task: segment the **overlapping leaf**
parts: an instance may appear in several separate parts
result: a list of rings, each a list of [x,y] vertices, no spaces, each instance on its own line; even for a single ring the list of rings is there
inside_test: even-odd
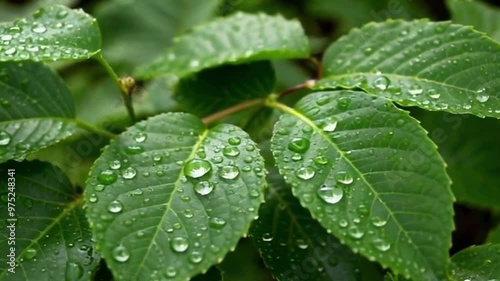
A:
[[[457,280],[463,280],[486,281],[497,280],[500,276],[500,244],[487,244],[489,245],[473,246],[461,251],[452,257],[452,261],[453,265],[452,269],[453,273],[453,277]]]
[[[72,98],[63,81],[47,67],[40,63],[26,62],[21,63],[3,62],[0,65],[0,162],[4,162],[9,159],[25,157],[28,153],[36,151],[60,141],[76,133],[80,130],[74,120],[75,112]]]
[[[497,226],[496,228],[491,231],[490,232],[488,235],[487,242],[489,243],[493,243],[500,244],[500,226]]]
[[[92,236],[82,208],[83,199],[77,194],[67,178],[60,169],[47,163],[38,162],[10,162],[0,165],[0,172],[2,176],[0,183],[1,193],[0,215],[1,219],[0,242],[2,244],[0,260],[0,280],[12,281],[88,280],[99,263],[99,257],[93,248]],[[15,273],[9,271],[11,260],[14,265]],[[13,256],[10,251],[10,247],[15,248]]]
[[[44,61],[54,61],[76,59],[87,59],[100,52],[101,39],[98,26],[96,20],[81,10],[73,10],[63,6],[49,6],[38,10],[29,18],[19,19],[11,23],[0,23],[0,61],[23,61],[27,60]]]
[[[500,9],[480,1],[462,0],[448,0],[447,3],[452,15],[452,21],[456,23],[473,26],[476,29],[485,32],[495,40],[500,41]]]
[[[408,22],[391,20],[384,23],[373,23],[353,31],[333,44],[326,52],[324,58],[324,78],[316,85],[315,89],[342,88],[360,88],[371,94],[385,97],[403,105],[418,106],[428,110],[437,110],[455,113],[469,113],[481,116],[490,116],[500,118],[500,47],[498,43],[469,27],[443,22],[412,21]]]
[[[277,280],[291,281],[312,280],[319,281],[342,280],[346,281],[355,280],[363,280],[370,281],[383,279],[375,266],[363,258],[353,253],[350,249],[343,245],[334,237],[326,232],[316,221],[312,219],[308,211],[302,207],[297,199],[292,196],[291,189],[285,183],[280,175],[272,171],[268,179],[270,186],[270,191],[265,204],[261,208],[258,220],[253,224],[250,232],[268,268],[270,268]]]
[[[263,199],[262,189],[265,185],[263,160],[254,144],[242,130],[232,125],[219,125],[211,129],[206,129],[202,122],[193,115],[178,113],[157,116],[137,124],[120,136],[107,147],[92,169],[85,192],[89,218],[93,226],[94,236],[102,254],[117,280],[150,280],[156,278],[169,278],[173,280],[185,280],[207,270],[214,264],[220,262],[226,253],[235,247],[237,242],[247,231],[251,222],[257,214],[259,205]]]
[[[307,95],[293,109],[278,103],[273,106],[286,112],[275,126],[271,149],[281,173],[293,187],[293,193],[321,224],[354,250],[391,268],[394,272],[409,276],[415,281],[438,281],[447,279],[448,269],[448,250],[451,245],[450,234],[453,228],[452,194],[450,190],[450,182],[446,174],[443,161],[424,131],[415,120],[386,100],[357,92],[322,92]]]
[[[247,100],[262,98],[268,95],[272,92],[276,79],[271,63],[267,61],[238,65],[229,65],[203,71],[180,81],[176,88],[176,93],[175,98],[184,109],[200,116],[204,116],[219,111]]]
[[[229,63],[240,63],[259,60],[302,58],[309,56],[309,47],[307,38],[299,22],[285,19],[281,16],[255,15],[237,13],[226,18],[222,18],[196,28],[190,33],[176,39],[172,47],[167,50],[165,54],[155,62],[142,68],[139,72],[139,76],[147,78],[170,74],[182,77],[201,70]]]

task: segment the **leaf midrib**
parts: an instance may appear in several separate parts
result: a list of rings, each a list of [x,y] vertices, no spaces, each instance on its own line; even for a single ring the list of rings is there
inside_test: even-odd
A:
[[[331,141],[329,137],[322,132],[312,121],[302,114],[294,109],[289,107],[284,104],[278,102],[274,102],[267,104],[272,107],[294,116],[313,128],[313,130],[325,139],[334,149],[338,151],[342,159],[344,159],[348,165],[349,165],[359,174],[360,178],[370,189],[373,193],[375,198],[381,203],[388,212],[390,217],[392,217],[399,229],[401,234],[403,233],[415,250],[420,256],[426,264],[428,269],[432,271],[434,276],[436,276],[433,270],[433,268],[429,263],[425,257],[414,244],[412,239],[408,235],[408,234],[396,218],[390,208],[386,204],[382,199],[381,201],[379,194],[366,179],[363,173],[357,169],[357,168],[350,160],[340,148],[335,143]]]

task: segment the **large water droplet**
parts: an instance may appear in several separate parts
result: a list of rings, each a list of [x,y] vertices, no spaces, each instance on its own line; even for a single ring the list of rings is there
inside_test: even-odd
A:
[[[130,257],[130,254],[128,250],[125,246],[121,245],[115,247],[112,252],[112,255],[115,260],[122,263],[128,261]]]
[[[202,253],[197,251],[193,251],[190,256],[189,258],[190,262],[195,263],[193,264],[197,264],[200,263],[203,259],[203,255]]]
[[[198,182],[195,186],[195,190],[198,194],[202,195],[206,195],[210,194],[213,190],[214,189],[214,185],[210,182],[206,181],[200,181],[202,182]]]
[[[109,164],[109,167],[114,170],[120,169],[121,165],[120,161],[118,160],[113,160],[115,161],[111,161]]]
[[[427,91],[427,95],[432,99],[439,99],[441,95],[441,94],[434,89],[430,89]]]
[[[112,213],[118,213],[122,211],[123,207],[122,203],[119,201],[115,200],[111,202],[110,202],[108,206],[108,211]]]
[[[237,137],[232,137],[228,139],[228,143],[232,145],[239,145],[241,142],[241,138]]]
[[[484,93],[485,89],[484,88],[482,89],[478,91],[477,90],[476,100],[480,102],[481,103],[487,102],[489,100],[490,96],[488,94]]]
[[[194,160],[190,160],[185,164],[184,169],[184,174],[189,177],[194,178],[199,178],[207,174],[211,169],[211,165],[208,161],[199,159],[192,159]]]
[[[28,248],[25,253],[24,256],[24,257],[26,260],[30,260],[34,258],[37,254],[37,250],[33,248]]]
[[[212,228],[219,229],[223,228],[226,224],[226,221],[223,219],[217,217],[213,217],[209,219],[209,224]]]
[[[346,172],[338,172],[336,178],[337,182],[347,185],[352,184],[354,180],[351,174],[350,174]]]
[[[98,175],[97,179],[101,184],[105,185],[109,185],[113,183],[117,180],[117,176],[113,171],[109,170],[104,170]]]
[[[387,90],[390,84],[390,80],[386,77],[382,76],[374,80],[373,85],[376,88],[383,91]]]
[[[68,11],[64,10],[61,10],[57,12],[56,15],[56,19],[63,19],[68,15]]]
[[[359,229],[359,228],[355,226],[352,226],[348,229],[348,233],[351,238],[356,239],[360,239],[364,236],[364,232]]]
[[[123,178],[126,179],[132,179],[137,175],[137,171],[133,168],[131,167],[129,167],[123,171],[122,174]]]
[[[325,123],[323,127],[323,131],[326,132],[332,132],[336,129],[338,124],[338,120],[337,120],[333,118],[329,118]]]
[[[342,187],[332,186],[323,185],[318,189],[317,194],[323,201],[329,204],[335,204],[339,202],[343,197],[343,191]]]
[[[0,134],[0,146],[5,146],[9,144],[11,140],[11,139],[10,135],[6,132],[5,131],[1,131]]]
[[[391,246],[389,243],[382,239],[377,239],[379,238],[375,239],[372,242],[375,248],[380,251],[385,252],[389,250]]]
[[[382,219],[379,217],[372,217],[371,220],[373,225],[377,227],[382,227],[386,225],[387,221]]]
[[[306,152],[309,148],[310,146],[310,142],[308,139],[302,138],[294,138],[288,145],[288,149],[294,152],[298,153],[302,153]]]
[[[225,146],[222,152],[224,156],[230,157],[234,157],[239,155],[240,153],[239,149],[237,147],[231,146]]]
[[[144,132],[140,132],[138,133],[134,136],[134,140],[139,143],[140,143],[144,142],[147,138],[147,134],[143,133]]]
[[[236,166],[228,165],[227,166],[223,166],[219,171],[219,174],[222,178],[231,180],[236,178],[239,174],[240,173],[238,168]]]
[[[423,90],[421,86],[417,84],[414,84],[409,87],[408,92],[409,94],[415,96],[419,95],[423,93]]]
[[[186,238],[182,237],[176,237],[172,239],[170,243],[171,248],[176,252],[180,253],[184,252],[188,249],[189,245],[189,241]]]
[[[65,280],[67,281],[71,281],[80,280],[83,275],[84,271],[82,266],[76,263],[72,262],[67,262],[65,272]]]
[[[299,169],[295,173],[297,177],[304,180],[308,180],[314,177],[315,173],[315,171],[310,167],[303,167]]]

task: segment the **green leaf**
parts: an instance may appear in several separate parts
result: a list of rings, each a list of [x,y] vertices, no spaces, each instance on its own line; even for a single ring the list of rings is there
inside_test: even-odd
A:
[[[235,247],[240,237],[247,233],[250,223],[257,214],[259,205],[263,199],[262,189],[265,185],[263,160],[254,144],[245,132],[233,125],[219,125],[211,129],[206,129],[203,123],[193,115],[178,113],[172,113],[157,116],[137,124],[121,135],[108,146],[92,168],[85,191],[89,219],[93,226],[94,236],[102,254],[117,280],[149,280],[155,277],[172,277],[171,280],[185,280],[207,270],[222,259],[227,252]]]
[[[353,253],[348,247],[344,246],[334,237],[326,232],[324,228],[312,218],[307,210],[302,207],[297,199],[292,196],[291,189],[277,172],[271,171],[268,181],[270,186],[270,191],[266,199],[266,203],[261,207],[258,220],[253,224],[250,232],[253,239],[256,244],[267,267],[271,269],[277,280],[313,280],[320,281],[341,280],[346,281],[353,280],[363,280],[372,281],[383,279],[376,267],[365,259]]]
[[[390,268],[396,273],[411,277],[415,281],[447,280],[448,250],[451,245],[451,232],[453,228],[453,196],[449,187],[450,181],[446,174],[443,161],[437,152],[436,147],[427,137],[425,132],[407,112],[398,109],[389,101],[359,92],[323,92],[311,94],[302,99],[293,109],[279,103],[272,105],[285,112],[280,121],[276,123],[272,140],[272,150],[281,173],[287,182],[293,186],[293,193],[322,225],[355,251]]]
[[[500,244],[487,244],[489,245],[473,246],[459,252],[452,257],[452,271],[453,277],[457,280],[492,281],[490,280],[495,280],[500,277]]]
[[[452,15],[452,21],[459,24],[470,25],[477,29],[486,33],[494,39],[500,42],[500,9],[494,6],[479,1],[461,0],[448,0],[447,3]]]
[[[326,52],[324,58],[324,78],[317,83],[315,89],[348,88],[359,88],[371,94],[384,97],[406,106],[417,106],[434,111],[439,110],[454,113],[469,113],[480,116],[500,117],[500,73],[500,45],[481,33],[475,31],[471,28],[446,22],[429,22],[421,20],[412,22],[396,21],[388,21],[384,23],[372,23],[353,31],[333,44]]]
[[[66,60],[87,59],[100,52],[101,42],[99,28],[95,19],[85,13],[81,10],[73,10],[64,6],[50,6],[37,10],[30,18],[19,19],[11,23],[0,23],[0,61],[24,61],[28,60],[43,61],[53,61]]]
[[[105,2],[95,13],[103,35],[103,53],[108,60],[116,64],[124,64],[126,69],[130,69],[146,62],[151,61],[162,53],[166,46],[170,45],[173,37],[185,31],[189,28],[210,18],[220,0],[207,0],[203,1],[193,0],[164,0],[144,1],[140,0],[126,1],[115,1]]]
[[[182,77],[201,70],[229,63],[234,64],[259,60],[302,58],[309,56],[309,47],[307,38],[299,22],[294,20],[287,20],[280,16],[271,16],[262,14],[256,15],[237,13],[228,17],[219,19],[204,25],[198,26],[190,33],[176,39],[172,47],[168,49],[166,53],[155,62],[142,68],[138,75],[144,78],[152,78],[158,76],[170,74]]]
[[[19,163],[11,161],[0,165],[1,182],[0,182],[2,203],[0,205],[0,242],[3,246],[0,258],[0,280],[12,281],[21,280],[45,281],[60,280],[88,280],[99,263],[100,258],[93,248],[92,236],[82,208],[83,198],[77,194],[67,178],[60,169],[46,162],[25,162]],[[11,260],[16,264],[15,273],[10,272]],[[14,238],[10,238],[12,229],[15,231]],[[15,248],[15,256],[11,254],[11,248]],[[7,256],[10,253],[13,258]]]
[[[40,63],[24,62],[25,63],[2,62],[0,68],[0,162],[4,162],[9,159],[25,157],[29,153],[34,152],[58,142],[80,131],[74,118],[75,112],[72,98],[64,83],[52,70]]]
[[[447,170],[452,180],[452,190],[458,202],[486,208],[500,209],[498,202],[500,195],[500,163],[498,159],[500,152],[500,120],[489,118],[483,119],[468,115],[453,115],[449,113],[433,112],[427,112],[417,116],[433,141],[438,145],[440,153],[448,165]]]
[[[490,243],[495,243],[500,244],[500,226],[497,226],[496,228],[491,231],[490,232],[488,235],[487,242]]]
[[[181,80],[176,88],[175,98],[184,109],[199,116],[204,116],[232,106],[247,100],[266,97],[272,92],[276,79],[273,67],[269,61],[264,61],[240,65],[227,65],[212,69],[208,69]]]

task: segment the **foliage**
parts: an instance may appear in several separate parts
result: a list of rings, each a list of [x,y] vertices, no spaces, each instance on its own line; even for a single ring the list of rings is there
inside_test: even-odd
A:
[[[497,7],[477,1],[448,0],[452,22],[417,19],[436,16],[432,8],[419,1],[395,5],[392,1],[359,1],[359,7],[352,8],[353,1],[298,1],[296,7],[279,0],[267,1],[130,1],[111,0],[104,3],[88,3],[80,10],[74,1],[20,5],[0,3],[0,203],[1,229],[0,280],[270,280],[406,280],[421,281],[500,280],[498,152],[500,107],[500,15]],[[453,230],[462,231],[461,213],[453,207],[466,205],[489,215],[491,228],[469,231],[479,239],[463,246],[452,239]],[[334,32],[324,27],[324,21],[339,21]],[[2,11],[13,11],[15,20]]]

